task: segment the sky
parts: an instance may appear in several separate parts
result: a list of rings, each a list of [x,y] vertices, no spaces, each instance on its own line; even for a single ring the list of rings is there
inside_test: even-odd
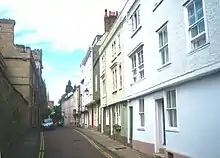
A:
[[[126,1],[127,0],[49,0],[1,0],[0,11],[0,18],[8,18],[16,20],[15,31],[15,44],[21,44],[29,46],[33,49],[43,49],[43,77],[45,80],[49,94],[49,98],[57,103],[62,94],[65,92],[65,86],[70,79],[73,85],[79,83],[80,74],[79,72],[80,64],[90,44],[92,44],[95,35],[104,33],[104,10],[106,9],[112,11],[121,11]]]

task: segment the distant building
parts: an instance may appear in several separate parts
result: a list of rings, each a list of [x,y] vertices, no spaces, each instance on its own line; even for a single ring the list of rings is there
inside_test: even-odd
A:
[[[48,101],[48,109],[49,107],[52,111],[54,107],[54,101]]]

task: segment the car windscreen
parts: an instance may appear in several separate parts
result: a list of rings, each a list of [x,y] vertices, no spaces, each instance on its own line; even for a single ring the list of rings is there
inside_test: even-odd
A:
[[[52,119],[46,119],[45,118],[44,123],[51,123],[52,121]]]

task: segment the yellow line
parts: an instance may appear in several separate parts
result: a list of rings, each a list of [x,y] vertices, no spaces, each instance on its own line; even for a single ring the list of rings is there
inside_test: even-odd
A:
[[[76,130],[74,130],[80,134],[90,142],[90,144],[91,144],[105,156],[108,158],[114,158],[102,149],[96,144],[94,144],[96,143],[87,137],[87,136],[80,132]]]
[[[44,150],[44,135],[42,133],[42,146],[41,150]]]
[[[44,148],[44,139],[43,132],[41,132],[40,135],[40,149],[38,158],[44,158],[44,150],[43,152]]]
[[[42,150],[42,154],[41,158],[44,158],[44,152]]]

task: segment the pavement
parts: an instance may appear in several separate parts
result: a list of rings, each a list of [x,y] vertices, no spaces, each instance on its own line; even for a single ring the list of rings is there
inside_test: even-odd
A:
[[[40,135],[39,136],[40,130],[36,128],[34,129],[30,129],[28,130],[24,133],[18,137],[12,142],[10,144],[6,150],[2,153],[2,157],[5,158],[37,158],[38,156],[39,145]]]
[[[54,130],[49,131],[45,131],[43,134],[44,140],[44,144],[42,150],[44,150],[44,158],[93,158],[91,157],[98,158],[104,158],[108,157],[109,158],[113,158],[113,157],[104,151],[90,140],[78,132],[72,129],[73,128],[68,128],[62,127],[64,128],[58,128]]]
[[[87,128],[77,128],[78,131],[84,134],[91,139],[97,144],[100,146],[101,146],[107,151],[110,153],[114,154],[116,157],[123,158],[153,158],[153,156],[149,156],[141,153],[133,149],[123,145],[123,144],[114,140],[110,138],[106,135],[99,132],[95,130],[91,130]]]

